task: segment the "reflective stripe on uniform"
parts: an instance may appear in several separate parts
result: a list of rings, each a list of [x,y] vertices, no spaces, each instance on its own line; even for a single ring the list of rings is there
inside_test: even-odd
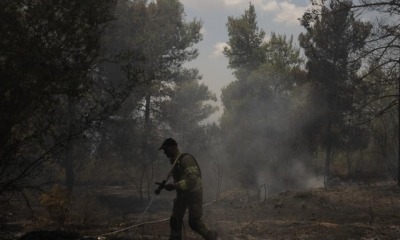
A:
[[[177,190],[186,191],[197,191],[202,189],[201,178],[201,173],[195,158],[188,154],[182,154],[175,160],[179,162],[178,163],[175,173],[179,173],[178,174],[174,176],[174,178]]]
[[[188,188],[187,181],[185,180],[180,181],[178,183],[179,187],[177,187],[181,190],[187,190]]]
[[[197,166],[191,166],[193,167],[189,167],[185,168],[184,173],[187,174],[194,174],[199,175],[199,174]]]

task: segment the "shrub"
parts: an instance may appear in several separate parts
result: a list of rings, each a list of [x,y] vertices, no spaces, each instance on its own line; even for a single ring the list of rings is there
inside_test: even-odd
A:
[[[55,222],[59,225],[64,225],[68,215],[70,204],[71,206],[71,200],[70,195],[67,189],[62,187],[58,185],[54,185],[49,192],[44,193],[40,195],[40,201],[41,205],[47,209],[50,219]]]

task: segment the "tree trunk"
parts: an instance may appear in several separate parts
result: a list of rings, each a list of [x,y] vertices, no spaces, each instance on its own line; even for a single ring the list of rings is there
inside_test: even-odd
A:
[[[397,85],[398,91],[398,142],[400,148],[400,77],[399,75]],[[398,153],[397,151],[398,157],[398,170],[397,181],[399,188],[400,186],[400,151],[398,147]],[[399,65],[399,73],[400,75],[400,58],[398,63]]]
[[[139,191],[140,201],[143,201],[143,181],[145,173],[145,171],[143,170],[140,177],[139,186]]]
[[[146,133],[150,133],[147,131],[149,131],[150,125],[150,109],[151,99],[151,95],[149,94],[147,94],[145,98],[145,128]],[[146,137],[147,139],[147,134],[145,135]]]
[[[330,173],[331,155],[332,142],[331,135],[331,126],[332,124],[331,119],[329,116],[326,132],[326,148],[325,165],[325,176],[328,180],[331,174]]]
[[[351,162],[352,164],[351,155],[352,155],[349,149],[348,151],[347,149],[346,156],[348,171],[348,177],[349,179],[352,178],[352,171],[351,164],[352,166]]]
[[[65,152],[65,180],[66,186],[69,192],[72,192],[74,183],[73,159],[73,153],[72,132],[72,128],[73,128],[72,124],[74,116],[74,107],[72,98],[68,96],[68,110],[67,114],[68,134],[68,138],[66,147]]]
[[[141,185],[144,185],[143,181],[146,176],[147,183],[147,187],[149,185],[148,172],[149,164],[148,166],[149,152],[149,139],[151,128],[150,116],[151,112],[151,95],[147,94],[145,98],[145,116],[144,129],[144,133],[142,145],[143,149],[143,174],[141,178]],[[150,194],[149,189],[147,189],[147,195],[150,200],[151,195]],[[141,200],[143,200],[143,194],[141,194]],[[140,187],[143,188],[143,186]]]
[[[72,192],[74,183],[74,179],[73,162],[73,146],[71,140],[68,140],[67,147],[66,145],[65,164],[65,169],[66,185],[69,192]]]

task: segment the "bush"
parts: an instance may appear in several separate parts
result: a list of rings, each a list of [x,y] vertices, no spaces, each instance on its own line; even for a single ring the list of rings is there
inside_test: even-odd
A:
[[[71,205],[71,198],[69,193],[67,189],[62,187],[58,185],[54,185],[49,192],[41,194],[39,199],[42,206],[46,207],[50,219],[59,225],[63,226],[64,225],[68,215],[69,209]]]

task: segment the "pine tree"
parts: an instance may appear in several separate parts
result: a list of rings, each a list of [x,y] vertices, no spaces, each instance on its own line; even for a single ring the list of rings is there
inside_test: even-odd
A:
[[[326,3],[322,8],[320,14],[315,14],[315,12],[306,12],[301,20],[302,26],[306,28],[306,33],[300,34],[299,38],[300,44],[303,49],[308,59],[306,66],[310,80],[313,86],[313,102],[319,103],[317,116],[321,116],[325,128],[321,130],[324,134],[325,158],[325,174],[328,178],[330,174],[330,167],[332,155],[332,148],[339,142],[340,125],[344,125],[344,114],[352,111],[354,90],[357,73],[361,66],[361,61],[352,59],[353,56],[361,51],[370,32],[371,26],[356,19],[354,12],[348,7],[352,5],[352,1],[341,1],[333,0]]]

